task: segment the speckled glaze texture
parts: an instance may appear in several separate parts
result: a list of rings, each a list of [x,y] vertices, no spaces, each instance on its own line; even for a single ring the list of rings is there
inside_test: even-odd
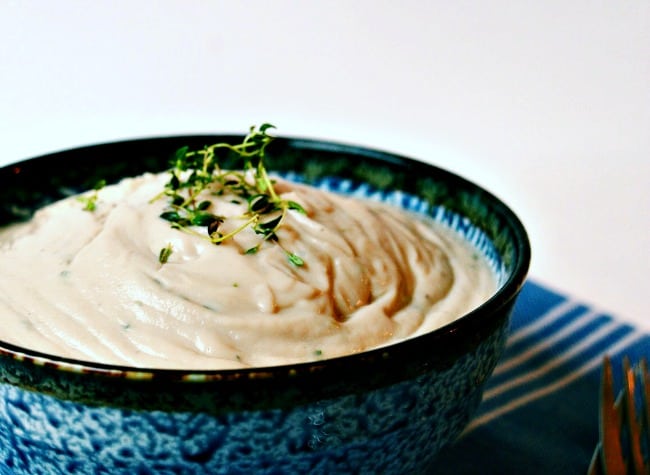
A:
[[[490,301],[451,324],[422,336],[361,354],[290,366],[239,370],[193,372],[116,367],[58,358],[0,342],[0,475],[8,474],[347,474],[430,474],[438,452],[462,431],[479,403],[483,386],[503,351],[511,311],[529,268],[530,250],[524,227],[503,203],[479,187],[438,168],[395,155],[351,146],[298,139],[280,139],[269,157],[271,168],[288,178],[347,194],[384,201],[433,218],[455,229],[488,258],[500,287]],[[94,185],[98,177],[111,182],[140,173],[165,169],[174,151],[185,144],[196,149],[215,141],[241,141],[241,136],[184,136],[127,141],[81,148],[40,157],[0,169],[0,225],[27,218],[39,206]]]
[[[480,400],[481,388],[477,383],[483,381],[492,370],[503,342],[506,329],[502,329],[444,372],[432,371],[415,379],[360,394],[351,394],[292,408],[232,413],[216,416],[204,413],[126,410],[117,408],[93,407],[36,393],[6,384],[0,385],[0,438],[4,442],[0,451],[0,460],[17,474],[125,474],[144,473],[179,474],[205,473],[218,474],[268,474],[291,473],[327,474],[340,473],[421,473],[433,463],[435,453],[462,430]]]

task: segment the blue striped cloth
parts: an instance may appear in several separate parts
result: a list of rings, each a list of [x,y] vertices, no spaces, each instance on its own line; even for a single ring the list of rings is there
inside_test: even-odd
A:
[[[650,335],[586,304],[557,293],[535,282],[528,281],[525,285],[512,317],[510,336],[505,352],[486,386],[483,400],[475,417],[456,443],[442,452],[435,473],[443,475],[492,474],[585,474],[598,439],[598,411],[602,359],[605,354],[611,355],[617,381],[621,381],[620,367],[623,355],[628,355],[633,362],[644,356],[650,358]]]

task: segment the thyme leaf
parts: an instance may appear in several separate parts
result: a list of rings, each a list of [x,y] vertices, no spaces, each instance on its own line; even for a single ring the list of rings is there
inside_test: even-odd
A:
[[[296,254],[294,253],[286,252],[287,256],[288,259],[290,263],[298,267],[300,267],[304,265],[304,260]]]
[[[106,186],[106,181],[102,179],[97,182],[94,186],[92,192],[83,196],[78,197],[77,200],[83,204],[84,204],[83,210],[91,212],[95,211],[97,203],[99,190],[100,190]]]
[[[167,245],[160,250],[159,257],[159,261],[162,265],[163,264],[167,263],[169,258],[173,252],[173,248],[170,242]]]

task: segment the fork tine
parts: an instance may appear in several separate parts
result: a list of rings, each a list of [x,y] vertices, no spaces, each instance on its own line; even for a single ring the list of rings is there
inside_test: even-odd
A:
[[[645,434],[646,462],[644,466],[645,474],[650,475],[650,373],[648,369],[648,363],[646,358],[642,357],[639,364],[641,375],[640,373],[641,396],[642,397],[641,422],[642,430]]]
[[[621,415],[615,404],[614,386],[611,361],[609,357],[605,356],[603,361],[603,365],[601,387],[601,400],[600,437],[602,445],[602,462],[604,466],[604,473],[609,474],[623,474],[627,473],[626,465],[623,455],[623,450],[621,442]]]
[[[640,360],[641,376],[641,380],[643,404],[642,405],[645,409],[644,419],[643,423],[645,427],[645,431],[646,441],[649,447],[648,448],[650,451],[650,373],[648,367],[648,360],[644,357]]]
[[[625,419],[629,437],[630,457],[635,474],[643,474],[645,470],[643,456],[641,446],[641,432],[640,421],[637,414],[635,398],[636,390],[636,378],[633,367],[631,367],[629,358],[626,355],[623,359],[623,366],[625,383],[623,386],[623,395]]]

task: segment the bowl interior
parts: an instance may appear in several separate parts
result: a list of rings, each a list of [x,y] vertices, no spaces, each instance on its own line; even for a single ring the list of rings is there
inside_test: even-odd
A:
[[[394,154],[343,144],[297,138],[278,138],[268,149],[267,168],[286,177],[339,192],[388,202],[412,211],[433,217],[459,232],[487,257],[497,277],[498,289],[493,297],[478,309],[434,332],[396,345],[391,350],[379,349],[348,357],[336,358],[342,367],[367,361],[394,359],[396,367],[407,361],[417,371],[434,361],[449,364],[501,324],[500,308],[511,305],[525,278],[530,258],[529,243],[523,226],[511,210],[496,197],[480,187],[443,169]],[[241,142],[242,136],[197,135],[138,139],[90,146],[59,152],[13,164],[0,169],[0,226],[28,218],[34,210],[53,201],[92,188],[101,178],[109,184],[147,171],[156,172],[169,168],[171,157],[178,148],[185,146],[196,149],[215,142]],[[0,354],[78,373],[96,372],[108,376],[147,381],[153,377],[187,381],[227,381],[285,377],[319,372],[323,362],[302,364],[285,367],[244,370],[191,372],[115,367],[54,357],[0,342]],[[223,168],[236,167],[233,156],[222,156]]]

